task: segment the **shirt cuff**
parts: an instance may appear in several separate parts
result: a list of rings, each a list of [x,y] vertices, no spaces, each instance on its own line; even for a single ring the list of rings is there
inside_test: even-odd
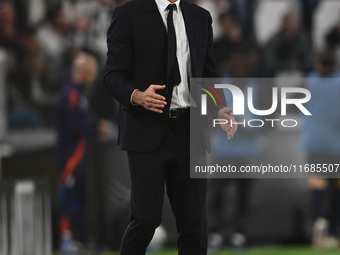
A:
[[[135,89],[132,93],[130,97],[130,103],[135,106],[139,104],[134,103],[132,99],[134,94],[138,89]]]

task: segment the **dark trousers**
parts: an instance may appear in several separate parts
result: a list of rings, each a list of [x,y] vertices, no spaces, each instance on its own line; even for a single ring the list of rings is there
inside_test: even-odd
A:
[[[310,196],[312,219],[314,221],[320,217],[329,219],[329,233],[333,236],[339,236],[340,220],[340,189],[339,178],[326,178],[330,176],[325,175],[327,174],[319,173],[321,174],[316,175],[321,178],[325,178],[328,183],[327,187],[323,190],[313,189],[310,190]],[[318,153],[309,153],[308,156],[307,163],[316,165],[317,164],[339,164],[340,155],[334,155]]]
[[[121,249],[121,255],[144,255],[147,247],[153,236],[155,229],[160,225],[161,221],[165,187],[176,219],[176,223],[178,234],[178,245],[179,255],[203,255],[207,253],[206,213],[205,211],[206,183],[206,179],[190,179],[189,164],[190,166],[190,122],[189,118],[180,118],[176,119],[169,119],[169,124],[165,126],[165,131],[163,139],[159,146],[153,152],[128,152],[131,182],[132,186],[131,191],[131,221],[127,228],[122,240]]]
[[[88,232],[86,222],[87,214],[86,216],[87,194],[87,189],[86,168],[83,162],[79,165],[73,173],[74,183],[70,185],[63,184],[59,183],[58,188],[58,198],[59,218],[60,222],[65,217],[70,221],[71,225],[70,225],[72,233],[74,239],[81,242],[81,243],[86,244],[88,236]]]

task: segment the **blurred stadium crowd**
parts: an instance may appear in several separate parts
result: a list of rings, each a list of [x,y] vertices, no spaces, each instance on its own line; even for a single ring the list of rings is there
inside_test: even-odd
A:
[[[106,33],[114,7],[124,1],[101,0],[97,1],[17,1],[0,1],[0,48],[7,52],[7,97],[8,123],[10,128],[50,126],[54,124],[54,111],[62,85],[70,77],[71,63],[76,53],[80,50],[90,51],[96,55],[102,69],[106,59]]]
[[[61,89],[72,73],[72,65],[74,58],[79,51],[89,52],[97,57],[99,69],[96,85],[90,93],[92,99],[92,108],[101,119],[115,120],[114,104],[105,89],[102,80],[106,58],[106,35],[113,9],[127,0],[0,0],[0,50],[5,51],[7,57],[6,74],[8,129],[54,127],[56,123],[56,108],[60,98]],[[285,76],[306,77],[315,70],[319,76],[330,77],[340,69],[340,1],[334,0],[189,0],[209,10],[213,19],[215,60],[219,76],[238,78],[252,77],[257,78],[272,78]],[[326,186],[325,181],[313,179],[309,181],[309,187],[312,191],[314,220],[323,219],[323,212],[319,211],[321,192]],[[244,211],[247,206],[248,185],[247,181],[239,184],[247,187],[240,197],[243,202],[239,213],[242,217],[238,221],[242,221]],[[320,231],[324,230],[326,222],[318,221]],[[334,197],[335,207],[339,207],[337,202],[340,192]],[[217,189],[217,197],[222,192]],[[218,205],[220,197],[215,198]],[[305,148],[308,153],[309,144]],[[340,186],[334,182],[333,186]]]

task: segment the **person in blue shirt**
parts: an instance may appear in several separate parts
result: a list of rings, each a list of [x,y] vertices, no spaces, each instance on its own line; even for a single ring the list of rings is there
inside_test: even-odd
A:
[[[234,178],[226,173],[225,178],[209,179],[209,192],[210,198],[209,202],[210,212],[210,237],[209,248],[212,253],[222,248],[222,244],[216,245],[218,239],[223,240],[223,234],[228,226],[228,224],[225,220],[225,211],[223,210],[225,202],[225,198],[224,194],[227,186],[232,184],[236,186],[237,190],[235,194],[235,210],[232,216],[232,229],[231,244],[237,250],[244,250],[246,243],[246,237],[245,228],[248,211],[250,193],[253,181],[247,176],[242,176],[245,178]],[[212,137],[211,148],[213,162],[221,166],[235,166],[238,170],[242,166],[248,166],[252,160],[256,159],[260,154],[261,141],[255,128],[239,124],[238,133],[232,140],[229,140],[220,129],[214,130]],[[227,84],[232,84],[238,86],[243,92],[246,99],[248,96],[248,88],[252,88],[253,92],[253,103],[255,108],[258,108],[258,85],[254,78],[244,78],[248,76],[248,63],[249,57],[246,53],[234,52],[229,62],[229,69],[230,76],[225,76],[220,83]],[[240,123],[255,118],[246,106],[244,115],[239,116],[235,116],[236,121]],[[230,90],[224,89],[224,94],[229,105],[233,106],[233,97]]]
[[[60,99],[57,110],[57,129],[58,135],[57,158],[60,171],[58,187],[59,224],[61,239],[61,248],[62,252],[70,251],[72,244],[72,237],[81,243],[86,243],[87,239],[86,220],[86,168],[92,141],[99,127],[97,120],[92,113],[88,97],[89,91],[97,75],[98,64],[96,59],[93,55],[83,52],[79,52],[75,57],[73,63],[70,81],[67,82],[62,89]]]
[[[311,100],[304,105],[312,114],[312,116],[304,116],[304,123],[302,131],[301,144],[302,148],[307,154],[307,163],[309,166],[319,164],[340,164],[340,109],[339,105],[340,99],[340,73],[335,71],[335,56],[333,51],[327,50],[317,56],[315,71],[310,73],[307,78],[306,87],[311,93]],[[331,176],[324,173],[311,174],[308,180],[308,184],[310,191],[312,220],[314,221],[312,244],[318,248],[337,247],[340,241],[337,239],[339,223],[340,189],[340,183],[338,178],[326,178]]]

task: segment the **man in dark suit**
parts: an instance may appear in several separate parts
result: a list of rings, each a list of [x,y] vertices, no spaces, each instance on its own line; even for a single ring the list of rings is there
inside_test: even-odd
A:
[[[108,33],[108,56],[105,83],[108,90],[120,103],[119,142],[122,149],[128,151],[128,155],[132,188],[131,201],[131,221],[124,235],[121,246],[121,255],[135,255],[144,254],[157,226],[160,226],[165,186],[176,220],[177,229],[179,234],[178,243],[179,254],[206,254],[207,250],[206,218],[205,209],[206,179],[190,179],[190,120],[189,116],[190,94],[197,99],[198,91],[189,91],[189,77],[215,77],[215,67],[213,62],[211,16],[207,11],[193,4],[180,0],[133,0],[119,6],[115,9]],[[208,108],[220,119],[233,119],[230,108],[224,106],[217,109]],[[222,127],[231,139],[237,129],[237,125],[223,125]]]

